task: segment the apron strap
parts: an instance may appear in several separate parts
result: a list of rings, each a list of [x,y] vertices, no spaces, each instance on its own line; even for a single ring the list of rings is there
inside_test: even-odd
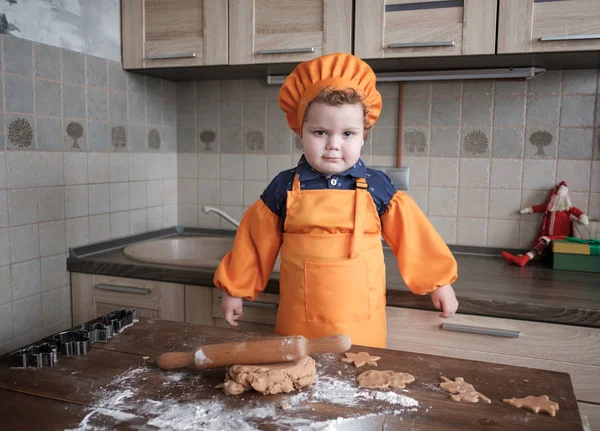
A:
[[[292,191],[300,191],[301,188],[298,174],[295,174],[294,177]]]
[[[369,195],[367,181],[363,178],[357,178],[356,181],[355,206],[354,217],[354,231],[351,238],[350,251],[350,258],[357,258],[359,255],[362,243],[365,223],[366,211]],[[300,191],[301,189],[299,177],[296,173],[294,176],[292,191]]]
[[[363,237],[367,204],[368,192],[368,186],[366,180],[363,178],[357,178],[356,181],[355,208],[354,232],[351,238],[350,255],[351,258],[356,258],[359,256]]]

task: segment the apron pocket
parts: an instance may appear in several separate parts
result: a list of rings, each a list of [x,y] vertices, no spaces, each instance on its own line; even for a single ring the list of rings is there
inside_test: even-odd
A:
[[[369,290],[366,259],[360,258],[329,261],[305,261],[305,284],[304,282],[306,315],[308,322],[328,323],[332,324],[370,320]]]

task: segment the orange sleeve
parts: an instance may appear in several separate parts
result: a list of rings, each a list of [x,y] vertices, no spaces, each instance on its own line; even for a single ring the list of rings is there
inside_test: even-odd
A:
[[[232,296],[253,300],[263,291],[274,266],[282,242],[282,238],[280,217],[273,213],[260,198],[245,213],[241,221],[235,237],[233,247],[222,260],[218,267],[213,280],[216,287],[225,291]]]
[[[457,278],[457,263],[447,245],[412,198],[405,193],[397,191],[390,201],[387,212],[381,216],[383,236],[396,257],[399,270],[405,283],[412,292],[419,295],[427,294],[444,285],[453,283]]]

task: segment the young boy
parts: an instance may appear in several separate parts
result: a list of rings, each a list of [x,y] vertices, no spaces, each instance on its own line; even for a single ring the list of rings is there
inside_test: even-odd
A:
[[[366,131],[372,127],[380,114],[382,103],[373,71],[365,62],[350,54],[331,54],[302,63],[287,77],[279,93],[279,101],[291,129],[301,136],[304,153],[296,168],[281,172],[269,185],[259,200],[250,207],[242,219],[232,249],[222,260],[214,277],[214,284],[224,291],[222,309],[228,323],[234,327],[242,314],[242,298],[253,300],[264,288],[281,249],[280,298],[275,331],[281,335],[303,335],[310,338],[342,333],[348,334],[354,344],[377,347],[386,347],[385,293],[386,289],[384,257],[381,241],[382,235],[397,258],[398,267],[407,286],[415,294],[430,294],[434,305],[447,317],[454,314],[458,305],[451,283],[457,278],[457,264],[447,246],[412,199],[403,192],[396,191],[390,179],[382,172],[366,168],[360,157]]]

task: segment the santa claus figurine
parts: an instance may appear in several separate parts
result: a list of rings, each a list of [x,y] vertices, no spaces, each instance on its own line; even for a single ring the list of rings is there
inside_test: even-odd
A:
[[[574,220],[586,226],[589,222],[587,215],[577,208],[572,206],[568,193],[567,184],[563,181],[555,187],[548,202],[530,207],[524,208],[519,211],[520,214],[540,213],[544,213],[541,229],[538,239],[534,246],[530,251],[523,255],[513,255],[506,252],[502,252],[502,256],[510,263],[523,267],[531,260],[537,257],[541,256],[552,240],[559,239],[563,239],[567,236],[572,236],[572,225],[571,221]]]

